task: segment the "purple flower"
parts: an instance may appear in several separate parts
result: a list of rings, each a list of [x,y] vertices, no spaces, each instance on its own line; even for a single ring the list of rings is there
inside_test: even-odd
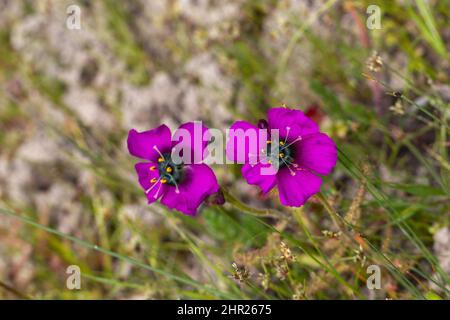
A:
[[[208,141],[203,141],[210,138],[208,130],[205,126],[200,126],[200,132],[196,129],[196,123],[190,122],[182,125],[175,131],[173,141],[169,127],[162,125],[149,131],[139,132],[133,129],[129,131],[127,143],[129,151],[133,156],[147,160],[147,162],[136,163],[135,167],[139,182],[145,191],[149,204],[158,200],[169,208],[178,210],[188,215],[195,215],[200,204],[209,196],[217,192],[219,188],[215,174],[208,165],[202,163]],[[191,152],[188,161],[181,163],[173,160],[174,147],[183,149],[180,154],[187,150]],[[178,134],[183,132],[189,134],[187,139],[183,136],[181,142]],[[197,138],[200,133],[200,142]]]
[[[244,164],[242,168],[242,174],[249,184],[258,185],[265,195],[277,185],[281,204],[297,207],[302,205],[312,196],[320,191],[322,180],[318,175],[327,175],[332,171],[337,161],[337,151],[334,143],[325,133],[320,133],[317,124],[306,116],[302,111],[285,108],[271,108],[268,112],[268,121],[262,120],[256,126],[244,121],[234,122],[230,129],[240,129],[245,131],[252,130],[256,132],[262,129],[266,131],[267,141],[261,141],[261,134],[245,135],[252,138],[244,140],[231,135],[226,150],[227,156],[230,160],[239,161],[238,159],[244,159]],[[278,129],[279,141],[272,141],[271,130]],[[256,155],[248,151],[256,145],[259,151]],[[278,162],[278,168],[274,167],[273,162]],[[251,160],[254,155],[256,159]]]

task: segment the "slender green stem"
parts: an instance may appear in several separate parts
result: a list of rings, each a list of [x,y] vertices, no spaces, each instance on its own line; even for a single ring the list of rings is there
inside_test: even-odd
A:
[[[346,237],[353,241],[353,237],[351,235],[348,231],[346,225],[345,226],[346,223],[342,217],[338,215],[332,207],[328,202],[325,197],[320,191],[317,195],[317,197],[328,213],[336,226]]]
[[[284,52],[282,53],[278,67],[277,76],[281,75],[285,71],[288,64],[290,58],[297,44],[301,39],[310,26],[325,12],[334,6],[340,0],[329,0],[321,6],[317,11],[313,13],[303,25],[299,27],[299,28],[292,36]]]
[[[279,217],[284,214],[282,213],[274,210],[268,209],[260,209],[249,206],[243,203],[228,191],[226,189],[222,188],[223,193],[226,201],[237,209],[245,213],[246,213],[257,216],[264,216]]]
[[[331,262],[325,254],[320,248],[319,245],[310,232],[304,222],[298,210],[294,209],[293,212],[299,225],[302,227],[303,231],[317,252],[322,258],[325,264],[323,265],[324,269],[333,274],[336,279],[343,285],[348,289],[348,293],[352,293],[361,299],[365,298],[359,291],[356,287],[354,287],[347,282],[339,273],[334,267]]]
[[[40,229],[71,241],[77,244],[90,249],[98,251],[142,268],[167,277],[171,279],[209,292],[226,299],[235,299],[236,297],[227,293],[219,291],[199,283],[192,279],[178,276],[161,269],[155,268],[151,266],[134,259],[109,250],[93,244],[68,234],[56,230],[41,224],[27,217],[19,215],[11,211],[1,208],[0,209],[0,213],[4,215],[9,216]]]
[[[363,249],[368,251],[372,254],[374,258],[382,260],[388,264],[384,265],[390,270],[405,287],[410,288],[415,295],[419,298],[423,298],[422,293],[415,288],[412,284],[392,262],[386,255],[381,252],[372,244],[365,238]],[[317,196],[319,200],[329,214],[334,223],[346,238],[349,242],[353,242],[356,245],[363,245],[359,242],[356,239],[347,228],[345,220],[340,216],[339,216],[328,202],[323,194],[319,193]]]
[[[0,282],[0,288],[2,288],[7,291],[13,294],[21,299],[29,300],[33,299],[31,297],[23,293],[16,289],[1,281]]]

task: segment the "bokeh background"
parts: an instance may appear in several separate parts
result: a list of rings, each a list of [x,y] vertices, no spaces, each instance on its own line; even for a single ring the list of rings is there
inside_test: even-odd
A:
[[[215,299],[219,298],[312,299],[448,299],[450,267],[449,135],[450,69],[450,4],[448,0],[361,1],[247,0],[134,0],[130,1],[0,0],[0,298],[61,299]],[[245,184],[238,166],[213,166],[221,185],[232,196],[223,206],[204,205],[195,219],[156,205],[148,206],[136,180],[132,158],[125,147],[128,129],[146,130],[163,123],[173,128],[186,121],[202,120],[210,127],[225,129],[236,119],[255,121],[264,117],[268,107],[284,105],[306,111],[339,146],[339,164],[322,186],[322,198],[315,197],[300,209],[281,208],[275,193],[263,198],[256,187]],[[66,268],[75,264],[82,270],[80,291],[68,289]],[[381,267],[381,290],[369,290],[366,285],[368,265]],[[78,5],[81,10],[81,30],[67,29],[68,5]],[[369,29],[367,25],[369,4],[381,9],[380,29]],[[333,213],[343,217],[344,227],[332,223]]]

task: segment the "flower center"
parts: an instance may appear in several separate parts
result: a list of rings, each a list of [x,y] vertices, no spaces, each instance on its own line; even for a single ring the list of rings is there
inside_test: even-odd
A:
[[[170,153],[165,153],[167,154],[162,154],[162,156],[158,158],[158,169],[161,183],[176,186],[181,182],[184,176],[183,164],[176,164],[172,161]]]
[[[294,163],[294,153],[293,146],[283,141],[279,141],[278,150],[278,154],[275,154],[275,152],[272,152],[272,147],[273,142],[269,140],[267,142],[267,156],[269,160],[270,163],[275,161],[278,160],[279,162],[279,166],[280,168]]]

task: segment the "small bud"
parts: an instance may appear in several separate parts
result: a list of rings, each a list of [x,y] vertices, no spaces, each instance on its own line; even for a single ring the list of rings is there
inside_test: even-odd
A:
[[[270,282],[270,277],[268,273],[264,273],[264,274],[261,273],[260,272],[258,276],[261,282],[261,285],[265,291],[268,290]]]
[[[211,195],[206,199],[205,198],[205,202],[204,202],[206,206],[217,205],[223,205],[225,202],[225,198],[222,190],[220,188],[219,191]]]
[[[322,234],[326,237],[331,238],[338,238],[340,237],[342,233],[341,231],[337,232],[333,232],[328,230],[322,230]]]
[[[282,254],[282,256],[281,258],[286,260],[287,261],[295,261],[295,257],[292,253],[289,247],[283,242],[281,242],[280,245],[280,250]]]
[[[233,261],[232,266],[234,270],[232,276],[234,279],[240,282],[244,282],[248,279],[250,275],[248,269],[244,267],[239,268],[237,264],[234,262]]]
[[[277,264],[276,267],[277,277],[281,280],[285,280],[289,272],[289,271],[288,267],[284,264]]]
[[[381,56],[375,51],[372,55],[367,61],[366,64],[368,68],[371,72],[379,72],[383,66],[383,62]]]
[[[362,246],[360,244],[359,248],[354,250],[355,255],[352,258],[353,262],[357,263],[359,261],[361,266],[363,266],[366,264],[367,258],[364,254]]]
[[[405,113],[405,109],[403,105],[401,100],[397,100],[395,104],[388,109],[394,113],[394,114],[399,115],[404,115]]]
[[[265,119],[261,119],[259,120],[257,125],[259,129],[267,129],[268,127],[268,123]]]

